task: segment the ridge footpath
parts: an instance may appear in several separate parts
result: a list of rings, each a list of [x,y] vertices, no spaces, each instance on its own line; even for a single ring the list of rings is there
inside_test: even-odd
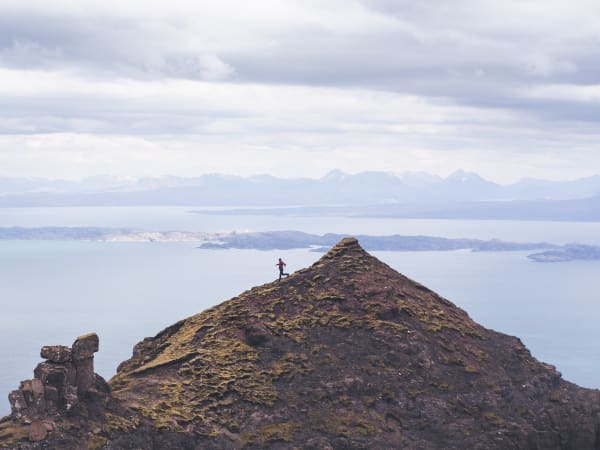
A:
[[[58,412],[43,418],[52,428],[45,440],[30,443],[25,436],[28,425],[11,415],[0,422],[0,445],[10,448],[169,448],[236,449],[240,448],[375,449],[403,448],[436,449],[600,449],[600,391],[579,387],[563,380],[554,367],[535,360],[519,339],[484,328],[471,320],[465,311],[421,285],[409,279],[365,252],[354,238],[344,238],[313,265],[281,280],[251,289],[230,300],[170,326],[152,338],[146,338],[134,347],[132,358],[122,363],[109,383],[110,397],[87,396],[81,399],[76,412]]]

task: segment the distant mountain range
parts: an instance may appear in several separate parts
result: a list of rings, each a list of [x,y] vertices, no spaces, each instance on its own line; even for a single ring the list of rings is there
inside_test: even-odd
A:
[[[325,207],[358,208],[360,215],[407,217],[481,218],[543,218],[551,220],[600,220],[600,175],[569,181],[526,179],[507,185],[491,182],[472,172],[458,171],[445,178],[421,172],[407,172],[399,175],[382,172],[367,172],[348,174],[336,170],[319,179],[303,178],[287,179],[264,175],[241,177],[218,174],[203,175],[195,178],[173,177],[128,179],[105,176],[75,181],[0,177],[0,207],[47,206],[151,206],[160,205],[254,207]]]

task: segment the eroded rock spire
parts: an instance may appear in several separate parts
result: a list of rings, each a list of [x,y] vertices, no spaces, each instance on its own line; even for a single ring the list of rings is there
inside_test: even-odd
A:
[[[57,345],[41,347],[40,356],[45,359],[34,370],[34,379],[21,381],[19,389],[9,393],[9,400],[11,407],[11,415],[13,419],[23,424],[30,425],[29,438],[34,441],[46,439],[46,433],[54,429],[54,419],[58,416],[72,410],[80,401],[84,401],[89,397],[108,396],[110,392],[108,385],[100,376],[94,373],[93,354],[99,350],[99,339],[96,333],[90,333],[77,338],[72,347]]]

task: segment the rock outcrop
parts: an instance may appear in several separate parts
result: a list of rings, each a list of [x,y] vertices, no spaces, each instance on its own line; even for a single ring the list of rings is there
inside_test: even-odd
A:
[[[136,345],[131,359],[122,363],[111,383],[112,397],[82,401],[63,414],[46,436],[38,426],[29,425],[30,439],[41,437],[50,448],[247,449],[399,449],[600,449],[600,391],[584,389],[563,380],[554,367],[535,360],[519,339],[481,327],[456,305],[398,273],[365,252],[354,238],[343,239],[315,264],[280,281],[256,287],[228,301],[175,324]],[[67,348],[47,349],[56,364],[78,364],[88,374],[91,346],[77,356],[74,344],[69,359]],[[19,422],[14,415],[0,423],[0,445],[8,446],[7,430]],[[9,441],[25,448],[37,448],[15,430]],[[78,392],[90,385],[76,377],[68,379]],[[35,404],[40,387],[31,385],[29,399]]]
[[[21,381],[19,389],[12,391],[9,395],[9,400],[11,407],[11,414],[10,419],[18,424],[28,427],[28,436],[30,441],[40,441],[46,439],[48,432],[54,430],[56,422],[61,416],[66,416],[80,403],[98,402],[110,396],[110,387],[103,378],[94,373],[93,354],[99,350],[99,338],[94,332],[86,335],[78,337],[71,348],[61,345],[47,346],[41,347],[40,356],[47,361],[40,363],[34,370],[34,379]]]

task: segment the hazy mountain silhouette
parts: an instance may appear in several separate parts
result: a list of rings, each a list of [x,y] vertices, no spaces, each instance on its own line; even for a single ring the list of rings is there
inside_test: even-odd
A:
[[[398,175],[382,172],[365,172],[350,174],[335,170],[318,179],[306,178],[285,179],[267,175],[242,177],[219,174],[212,174],[191,178],[168,176],[157,178],[126,179],[111,177],[96,177],[76,182],[72,181],[14,178],[0,178],[0,206],[122,206],[167,205],[257,207],[330,207],[341,206],[361,209],[355,215],[407,217],[543,219],[560,220],[599,220],[594,214],[586,209],[599,203],[595,196],[600,195],[600,175],[569,181],[556,181],[527,179],[508,185],[494,183],[474,173],[459,170],[444,178],[422,172],[408,172]]]

